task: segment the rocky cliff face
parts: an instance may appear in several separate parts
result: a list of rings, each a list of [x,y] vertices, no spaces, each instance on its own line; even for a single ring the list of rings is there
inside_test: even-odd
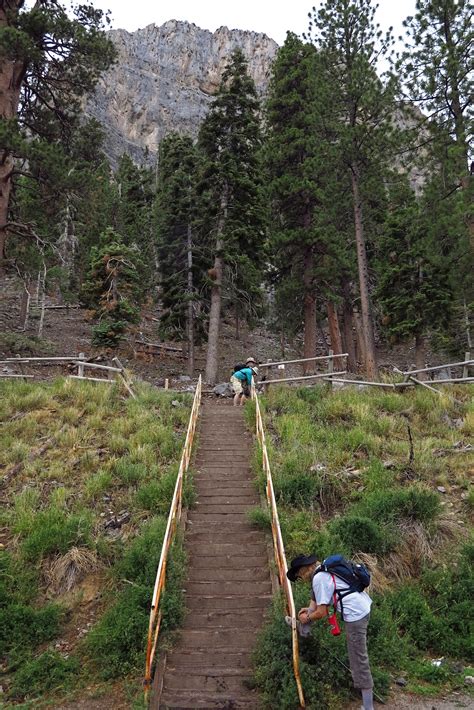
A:
[[[219,83],[223,71],[233,50],[240,46],[249,63],[249,71],[260,94],[264,93],[268,85],[271,63],[279,46],[264,34],[230,29],[222,27],[213,33],[186,22],[172,20],[159,27],[152,24],[133,33],[122,30],[110,31],[110,37],[118,49],[118,62],[102,79],[86,108],[87,116],[96,118],[106,129],[106,152],[114,166],[122,153],[127,152],[137,163],[154,162],[159,141],[172,130],[195,137]]]

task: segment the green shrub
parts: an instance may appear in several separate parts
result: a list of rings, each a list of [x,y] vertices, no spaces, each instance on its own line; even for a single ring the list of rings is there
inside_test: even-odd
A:
[[[147,471],[146,466],[142,463],[133,462],[130,456],[126,456],[116,461],[114,465],[114,473],[119,479],[123,483],[127,485],[135,485],[147,476]]]
[[[35,697],[49,690],[68,687],[74,682],[79,668],[79,661],[74,658],[65,658],[58,653],[51,651],[47,651],[36,658],[24,661],[16,672],[9,694],[10,697],[15,698]]]
[[[246,516],[250,523],[263,530],[270,531],[271,529],[271,517],[269,512],[267,508],[263,508],[258,506],[252,508],[247,511]]]
[[[441,511],[439,497],[436,493],[420,487],[412,486],[411,488],[405,489],[379,490],[368,493],[356,508],[359,513],[381,523],[405,519],[417,521],[426,524],[432,522]]]
[[[39,609],[23,604],[13,602],[0,605],[0,656],[4,655],[11,650],[22,649],[26,647],[34,648],[39,644],[54,637],[58,632],[62,616],[62,610],[56,605],[48,604]]]
[[[383,528],[376,522],[366,517],[349,514],[338,518],[331,522],[328,526],[330,532],[337,535],[342,540],[343,544],[348,551],[350,555],[360,552],[379,554],[384,554],[395,546],[395,536],[389,532],[387,528]]]
[[[90,515],[85,513],[69,515],[55,508],[51,508],[37,514],[31,531],[22,543],[22,551],[27,561],[36,561],[47,554],[58,553],[63,554],[75,545],[86,545],[91,543],[91,530],[92,524]]]
[[[112,474],[106,470],[100,469],[85,482],[85,491],[88,498],[93,499],[104,493],[112,486]]]
[[[136,498],[137,505],[145,510],[152,511],[159,514],[168,513],[175,489],[177,477],[176,467],[172,466],[157,479],[141,485],[137,491]],[[194,495],[189,471],[185,478],[183,488],[183,506],[188,507],[194,502]]]
[[[86,642],[86,648],[97,665],[101,676],[106,679],[122,676],[144,666],[146,643],[151,595],[153,587],[148,588],[131,586],[126,586],[121,592],[117,601],[104,615],[88,635]]]
[[[101,675],[105,678],[116,677],[143,667],[146,637],[148,626],[150,603],[166,525],[166,519],[161,517],[153,520],[142,527],[141,533],[130,545],[114,569],[116,577],[125,583],[114,604],[93,628],[86,641],[86,648],[101,671]],[[185,557],[180,540],[176,539],[172,547],[167,567],[167,581],[166,588],[161,604],[163,612],[162,631],[173,628],[182,620],[184,604],[183,584],[185,571]]]

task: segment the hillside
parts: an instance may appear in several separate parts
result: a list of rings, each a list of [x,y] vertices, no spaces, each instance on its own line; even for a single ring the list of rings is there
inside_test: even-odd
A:
[[[287,560],[302,554],[316,554],[319,560],[338,552],[367,565],[372,574],[370,593],[374,600],[369,628],[368,644],[377,697],[388,699],[389,707],[438,707],[444,694],[455,691],[461,707],[472,707],[470,699],[459,697],[470,687],[474,658],[469,628],[472,624],[471,593],[473,578],[472,524],[474,519],[473,463],[472,446],[474,416],[472,388],[460,388],[441,397],[417,389],[403,394],[349,389],[335,393],[321,386],[290,391],[282,386],[262,398],[268,449]],[[315,624],[310,638],[300,640],[301,674],[308,707],[346,708],[352,694],[344,635],[334,639],[324,621]],[[256,680],[268,707],[293,708],[296,690],[291,667],[291,637],[283,619],[282,600],[276,599],[273,614],[257,648]],[[308,605],[308,584],[298,583],[295,587],[296,609]],[[268,512],[254,509],[253,521],[267,527]],[[254,457],[262,495],[265,487],[259,456]],[[425,706],[418,696],[435,696]],[[253,421],[253,408],[248,404],[248,421]]]
[[[118,388],[61,380],[45,384],[1,382],[1,439],[0,456],[2,511],[0,517],[0,562],[2,574],[0,585],[0,656],[2,660],[2,693],[8,707],[25,698],[37,709],[52,694],[57,708],[71,697],[102,697],[101,707],[130,707],[134,696],[139,696],[151,593],[190,408],[190,395],[164,394],[147,386],[139,387],[137,400],[125,399]],[[168,611],[164,625],[168,629],[177,623],[176,610],[181,604],[182,554],[179,544],[174,548],[166,597]]]

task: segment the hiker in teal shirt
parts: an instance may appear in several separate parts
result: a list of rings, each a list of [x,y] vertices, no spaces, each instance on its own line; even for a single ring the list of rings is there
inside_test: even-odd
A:
[[[238,405],[240,399],[240,404],[243,405],[250,393],[252,378],[258,374],[258,369],[256,366],[250,367],[251,362],[255,361],[249,359],[247,362],[245,367],[233,373],[230,380],[234,393],[234,401],[233,399],[234,407]]]

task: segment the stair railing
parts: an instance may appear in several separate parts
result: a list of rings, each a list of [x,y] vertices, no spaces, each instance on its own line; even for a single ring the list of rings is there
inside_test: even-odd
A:
[[[256,407],[256,434],[262,450],[262,463],[266,478],[266,494],[271,516],[271,520],[274,554],[278,569],[280,585],[285,595],[288,614],[291,618],[293,669],[301,708],[305,708],[305,701],[302,686],[299,667],[299,651],[295,604],[291,584],[286,575],[288,569],[274,491],[271,471],[258,395],[255,386],[254,380],[252,378],[251,395]]]
[[[188,425],[186,439],[184,445],[169,514],[156,576],[152,599],[149,623],[146,656],[146,663],[144,683],[145,693],[145,699],[148,700],[152,679],[152,673],[155,654],[162,617],[162,611],[159,607],[160,598],[165,587],[166,577],[166,569],[169,551],[174,538],[177,526],[181,518],[183,485],[184,477],[189,467],[193,441],[200,407],[202,386],[201,374],[198,381]]]

